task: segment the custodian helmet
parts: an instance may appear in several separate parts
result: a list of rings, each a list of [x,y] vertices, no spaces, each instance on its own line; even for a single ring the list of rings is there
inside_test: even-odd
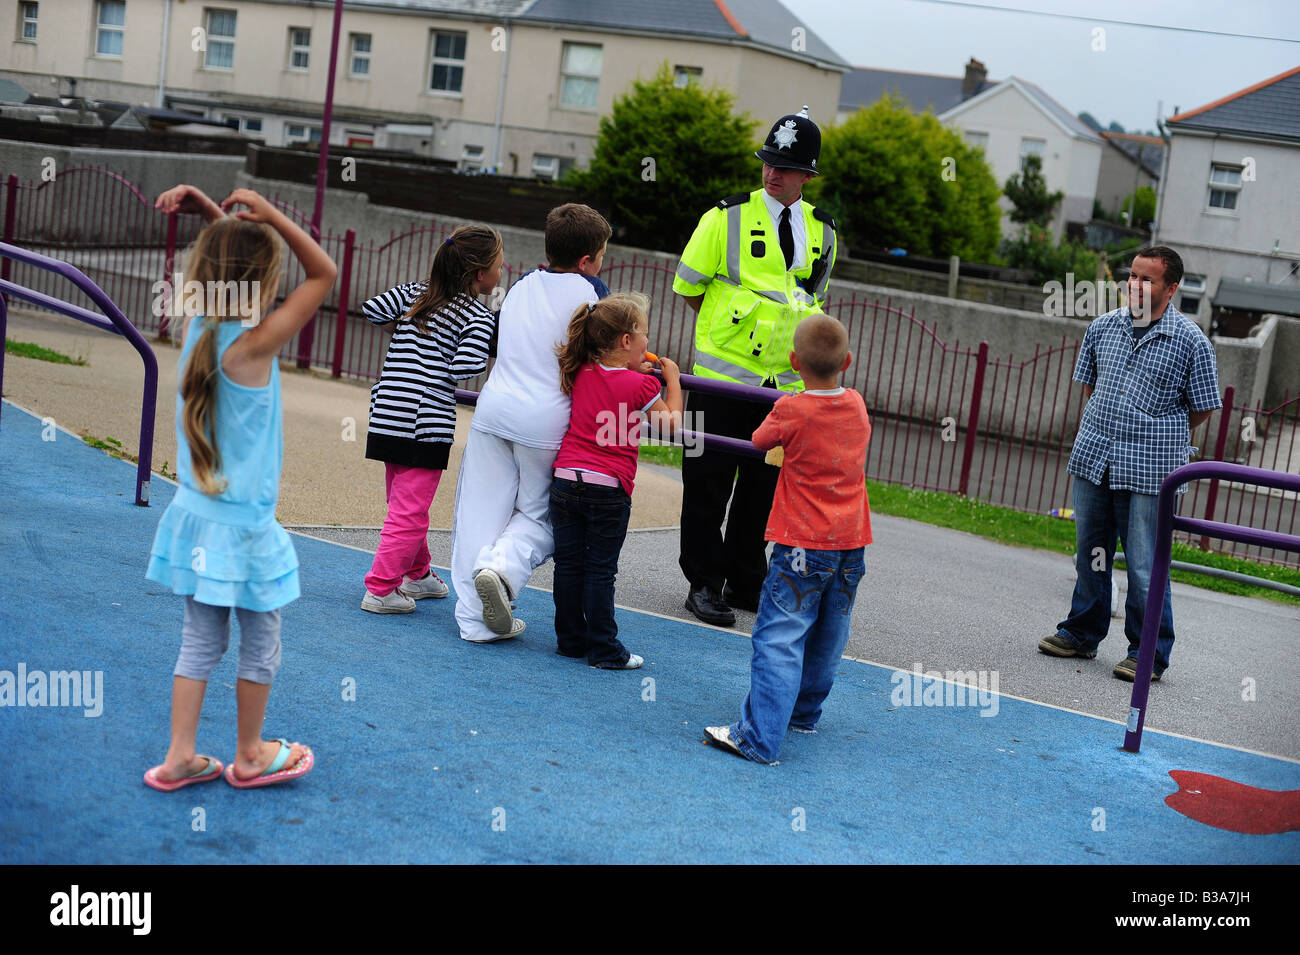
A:
[[[773,167],[799,170],[816,175],[820,173],[817,167],[821,138],[819,128],[808,116],[806,104],[798,114],[784,116],[777,120],[768,135],[763,148],[754,154],[764,163]]]

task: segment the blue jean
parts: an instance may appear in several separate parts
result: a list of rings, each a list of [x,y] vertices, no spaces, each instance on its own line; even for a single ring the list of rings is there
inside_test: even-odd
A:
[[[1128,638],[1128,656],[1137,659],[1155,552],[1158,496],[1097,486],[1075,475],[1073,496],[1077,540],[1076,567],[1077,577],[1068,618],[1057,625],[1057,632],[1088,653],[1095,652],[1110,627],[1111,577],[1117,537],[1122,539],[1127,567],[1128,593],[1125,608],[1125,633]],[[1174,638],[1170,585],[1166,582],[1154,667],[1157,676],[1168,667]],[[1105,570],[1094,570],[1094,549],[1104,549]]]
[[[568,657],[585,657],[591,666],[623,666],[631,655],[618,638],[614,612],[614,588],[620,551],[626,535],[630,513],[630,497],[622,488],[590,484],[555,478],[551,486],[549,512],[554,534],[554,574],[553,595],[556,611],[557,652]]]
[[[778,543],[774,545],[752,636],[751,688],[742,708],[741,720],[730,727],[732,739],[749,759],[766,763],[776,762],[787,728],[811,732],[817,723],[848,639],[856,590],[865,571],[863,548],[841,551],[801,549]]]

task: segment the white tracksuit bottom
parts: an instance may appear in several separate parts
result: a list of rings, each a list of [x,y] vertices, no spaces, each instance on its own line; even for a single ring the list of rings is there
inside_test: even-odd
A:
[[[454,509],[451,572],[457,600],[455,615],[462,639],[478,642],[499,638],[482,621],[482,604],[473,584],[474,573],[488,567],[501,576],[513,601],[529,581],[533,570],[553,557],[554,543],[549,514],[549,495],[557,449],[534,448],[471,428],[459,473]]]

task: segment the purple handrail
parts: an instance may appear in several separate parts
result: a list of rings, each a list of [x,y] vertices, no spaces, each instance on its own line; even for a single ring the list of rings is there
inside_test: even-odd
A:
[[[0,259],[13,259],[62,276],[70,281],[102,309],[107,318],[76,305],[33,290],[4,279],[0,279],[0,342],[7,341],[7,303],[4,296],[11,295],[125,337],[141,355],[145,368],[135,504],[144,507],[149,506],[150,482],[157,390],[158,367],[155,353],[140,333],[113,302],[97,285],[71,264],[0,242]],[[0,390],[3,386],[4,350],[0,347]]]
[[[684,391],[692,391],[769,404],[787,393],[771,388],[762,388],[686,374],[680,374],[681,384]],[[678,436],[684,444],[689,439],[692,445],[762,459],[766,453],[756,448],[751,441],[684,430]],[[457,389],[455,393],[457,402],[469,406],[475,406],[480,393]]]
[[[1144,724],[1164,596],[1170,570],[1172,534],[1175,529],[1265,547],[1300,552],[1300,537],[1207,520],[1179,517],[1174,512],[1174,500],[1178,486],[1190,481],[1222,479],[1300,493],[1300,476],[1216,461],[1206,461],[1186,465],[1173,471],[1162,483],[1157,504],[1156,550],[1149,584],[1147,604],[1123,750],[1135,753],[1139,751]]]

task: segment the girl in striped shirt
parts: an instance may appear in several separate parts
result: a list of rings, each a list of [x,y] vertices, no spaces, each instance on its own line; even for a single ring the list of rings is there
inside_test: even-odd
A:
[[[430,507],[448,459],[456,428],[455,384],[485,372],[496,318],[475,296],[489,294],[499,284],[504,254],[500,234],[486,226],[461,226],[436,249],[428,282],[400,285],[365,302],[363,311],[369,321],[378,325],[397,322],[379,381],[372,387],[366,457],[385,462],[387,511],[378,550],[365,580],[366,592],[361,609],[376,613],[411,613],[416,599],[446,597],[449,588],[431,570],[427,539]]]

